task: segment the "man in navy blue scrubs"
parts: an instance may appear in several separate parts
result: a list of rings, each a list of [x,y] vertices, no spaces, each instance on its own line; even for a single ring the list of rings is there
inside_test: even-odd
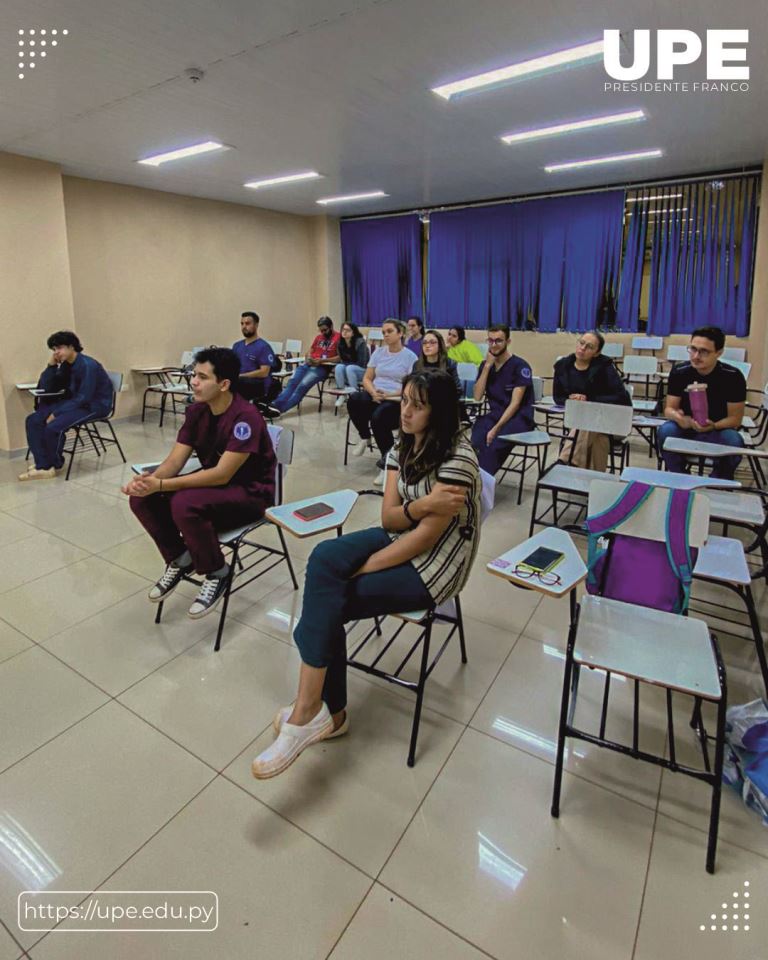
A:
[[[258,336],[259,317],[255,312],[247,311],[241,315],[240,324],[244,339],[234,343],[232,349],[240,361],[240,374],[234,390],[246,399],[252,401],[268,400],[270,389],[273,383],[271,375],[275,359],[272,349],[267,341]]]
[[[489,404],[489,412],[477,419],[472,430],[472,444],[477,454],[481,469],[494,476],[501,467],[511,451],[511,444],[498,439],[500,435],[524,432],[534,429],[532,370],[527,362],[509,352],[509,327],[497,325],[489,328],[487,340],[489,351],[474,387],[474,399],[479,401],[486,397]]]
[[[67,431],[78,424],[97,417],[106,417],[111,411],[114,391],[112,381],[100,363],[82,352],[83,348],[78,336],[70,331],[60,331],[48,337],[47,346],[53,353],[53,359],[58,366],[69,366],[68,396],[58,401],[42,403],[26,420],[27,442],[35,464],[18,477],[22,481],[55,478],[56,471],[65,465],[62,450]],[[47,388],[46,372],[41,379],[42,388]]]

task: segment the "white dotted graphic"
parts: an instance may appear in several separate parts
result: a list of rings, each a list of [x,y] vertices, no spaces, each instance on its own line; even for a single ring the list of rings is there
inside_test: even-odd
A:
[[[33,28],[26,29],[20,28],[17,35],[22,39],[18,39],[18,71],[18,78],[23,81],[26,68],[34,69],[36,65],[35,57],[45,58],[48,52],[43,49],[35,49],[35,47],[48,47],[49,41],[45,39],[33,39],[37,37],[44,37],[49,35],[53,37],[60,35],[64,37],[69,35],[68,29],[51,28],[50,30]],[[50,46],[55,48],[59,42],[55,39],[51,39]]]
[[[750,920],[749,907],[749,900],[750,896],[749,889],[750,883],[747,879],[743,884],[742,891],[733,891],[731,905],[726,902],[721,902],[721,911],[735,910],[729,917],[728,911],[721,913],[719,917],[716,913],[710,913],[710,921],[726,921],[731,920],[732,924],[723,923],[718,927],[717,922],[712,922],[708,928],[712,932],[739,932],[750,932],[750,925],[746,921]],[[702,932],[706,932],[707,924],[700,924],[698,929]]]

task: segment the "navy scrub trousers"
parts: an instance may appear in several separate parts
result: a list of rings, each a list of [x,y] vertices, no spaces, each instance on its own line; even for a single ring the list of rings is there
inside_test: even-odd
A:
[[[344,623],[388,614],[421,610],[431,607],[433,602],[420,576],[411,562],[357,577],[352,576],[370,556],[392,543],[384,528],[377,527],[355,532],[318,544],[311,554],[305,574],[302,614],[294,632],[294,637],[303,661],[311,667],[327,668],[322,697],[331,713],[336,714],[345,708],[347,703],[346,675],[347,671],[347,653]]]

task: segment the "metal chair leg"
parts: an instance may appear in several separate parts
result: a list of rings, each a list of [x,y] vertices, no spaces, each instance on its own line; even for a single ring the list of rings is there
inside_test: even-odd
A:
[[[415,753],[419,729],[424,690],[428,665],[429,651],[433,618],[433,614],[429,613],[423,639],[422,658],[418,685],[416,705],[414,712],[413,723],[407,765],[412,768],[415,763]]]

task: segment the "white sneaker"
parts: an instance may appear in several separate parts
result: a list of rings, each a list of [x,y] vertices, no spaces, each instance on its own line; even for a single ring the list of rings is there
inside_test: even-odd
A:
[[[385,470],[380,470],[373,482],[375,486],[383,486],[385,482],[386,474]]]
[[[21,481],[40,480],[45,479],[54,479],[56,476],[56,469],[53,467],[46,469],[37,469],[36,467],[32,466],[25,472],[19,475],[18,479]]]
[[[335,408],[339,408],[343,406],[346,400],[346,395],[342,395],[336,398],[335,404]]]
[[[362,439],[357,442],[352,451],[352,456],[359,457],[363,456],[368,448],[369,441]]]
[[[176,588],[183,579],[186,574],[191,572],[192,566],[181,567],[172,562],[167,565],[163,574],[148,592],[148,598],[150,602],[158,603],[168,597]]]
[[[273,719],[273,729],[276,735],[279,735],[283,726],[288,720],[293,710],[294,704],[279,709]],[[348,713],[345,709],[343,721],[338,728],[324,738],[328,740],[343,736],[349,731],[349,720]]]
[[[333,731],[333,718],[324,702],[317,714],[309,723],[301,726],[285,722],[281,726],[280,732],[274,743],[255,758],[252,763],[252,775],[258,779],[267,779],[275,776],[287,769],[305,748],[328,737]]]

